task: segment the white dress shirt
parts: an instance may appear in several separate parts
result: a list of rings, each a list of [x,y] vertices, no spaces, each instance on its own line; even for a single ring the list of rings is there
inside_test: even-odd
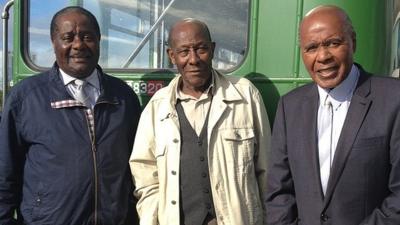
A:
[[[320,168],[321,182],[324,195],[325,194],[332,164],[338,141],[347,113],[359,76],[359,70],[354,64],[349,74],[345,80],[343,80],[341,84],[331,90],[322,88],[318,86],[319,98],[320,100],[318,112],[318,125],[317,123],[318,131],[318,144],[319,154]],[[333,111],[332,132],[331,136],[320,136],[322,127],[321,123],[322,119],[321,113],[325,98],[332,104]],[[328,164],[323,164],[322,155],[329,154],[329,159]],[[330,153],[322,152],[327,149],[325,146],[331,146]]]
[[[183,93],[179,88],[180,85],[177,86],[176,94],[176,98],[180,100],[182,107],[187,118],[190,124],[195,131],[198,136],[200,135],[202,129],[205,122],[206,117],[211,106],[213,92],[214,80],[214,74],[213,72],[210,85],[202,94],[198,99],[190,95]],[[181,77],[179,82],[182,82]]]
[[[94,69],[94,70],[91,75],[81,80],[85,80],[87,82],[87,86],[85,87],[85,91],[88,96],[88,101],[90,105],[91,108],[93,109],[96,102],[100,94],[100,83],[97,69]],[[68,92],[73,98],[73,94],[74,90],[73,89],[73,83],[77,78],[74,77],[65,73],[60,67],[59,71],[60,70],[61,77]]]

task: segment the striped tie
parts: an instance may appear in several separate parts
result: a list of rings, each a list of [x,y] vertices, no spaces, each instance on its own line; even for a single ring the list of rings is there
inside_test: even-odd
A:
[[[78,101],[82,103],[86,106],[88,106],[88,97],[89,97],[86,92],[85,89],[87,85],[87,82],[84,80],[77,79],[75,80],[74,81],[74,90],[73,97]]]
[[[331,170],[333,158],[332,140],[333,130],[333,108],[332,104],[327,95],[326,99],[325,99],[323,107],[321,109],[321,117],[319,129],[319,140],[320,138],[318,149],[319,147],[320,174],[321,176],[321,183],[324,195],[325,195]]]

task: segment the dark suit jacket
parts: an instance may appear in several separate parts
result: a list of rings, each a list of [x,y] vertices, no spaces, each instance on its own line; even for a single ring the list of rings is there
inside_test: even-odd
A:
[[[372,225],[382,224],[389,225],[400,225],[400,80],[395,79],[372,76],[360,68],[360,75],[341,133],[337,146],[325,198],[323,194],[320,180],[317,138],[317,114],[319,103],[319,97],[317,87],[315,83],[302,86],[282,97],[279,104],[273,129],[272,144],[269,161],[267,208],[267,218],[268,224],[291,224],[314,225],[320,224],[347,225],[365,224]]]

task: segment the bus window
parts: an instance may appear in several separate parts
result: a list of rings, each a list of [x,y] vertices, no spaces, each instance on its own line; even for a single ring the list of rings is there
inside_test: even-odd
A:
[[[248,48],[249,0],[136,0],[77,0],[73,1],[57,0],[30,0],[28,11],[28,61],[38,67],[50,67],[55,59],[50,41],[49,32],[50,21],[55,12],[64,7],[70,2],[74,2],[92,12],[98,19],[102,32],[100,64],[103,68],[128,70],[137,69],[164,69],[173,68],[166,53],[168,33],[169,28],[179,19],[190,17],[204,21],[209,27],[213,38],[217,46],[213,62],[215,68],[223,70],[232,70],[240,65],[244,58]]]

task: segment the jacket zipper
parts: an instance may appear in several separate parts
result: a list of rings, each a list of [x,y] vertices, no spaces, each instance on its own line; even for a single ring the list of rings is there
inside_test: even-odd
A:
[[[85,108],[85,116],[86,118],[88,131],[91,142],[91,147],[93,160],[94,174],[94,189],[95,187],[94,193],[95,197],[94,202],[94,208],[95,206],[94,213],[94,225],[97,225],[98,217],[98,177],[97,164],[96,149],[97,151],[95,144],[95,125],[94,114],[94,110],[90,109],[93,117],[93,133],[91,133],[90,125],[90,121],[88,117]]]
[[[97,225],[97,220],[98,214],[97,216],[98,208],[98,183],[97,166],[96,149],[95,145],[94,144],[94,139],[93,137],[92,148],[92,153],[94,162],[93,164],[94,168],[95,180],[95,202],[94,221],[94,225]]]
[[[99,101],[94,105],[93,109],[90,109],[92,113],[93,119],[93,133],[91,136],[90,126],[90,122],[88,117],[87,116],[85,111],[85,114],[88,128],[89,136],[91,140],[92,146],[91,145],[92,151],[93,161],[95,181],[95,200],[94,205],[95,203],[94,218],[94,225],[97,225],[98,223],[98,180],[97,161],[96,152],[97,150],[95,145],[96,141],[95,128],[95,115],[94,110],[96,106],[97,105],[101,103],[107,103],[107,101]],[[110,104],[114,104],[116,103],[112,103]]]

